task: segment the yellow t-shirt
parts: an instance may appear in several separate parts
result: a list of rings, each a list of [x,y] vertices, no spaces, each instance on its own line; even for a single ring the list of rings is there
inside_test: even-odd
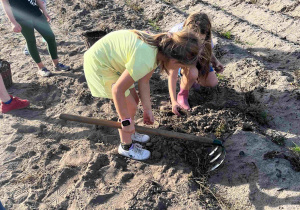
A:
[[[140,40],[134,32],[127,30],[121,30],[119,31],[112,32],[105,36],[93,45],[84,55],[84,71],[87,82],[93,96],[98,97],[112,98],[111,87],[118,79],[123,72],[127,70],[134,81],[137,81],[157,67],[156,59],[157,51],[157,47],[151,46]],[[128,89],[125,94],[127,96],[130,94]]]

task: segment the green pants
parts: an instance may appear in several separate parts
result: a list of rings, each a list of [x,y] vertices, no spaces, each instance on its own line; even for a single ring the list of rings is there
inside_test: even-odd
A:
[[[18,23],[21,25],[22,29],[21,33],[22,33],[26,40],[28,48],[28,50],[33,59],[36,63],[40,63],[41,61],[38,50],[36,44],[36,40],[34,32],[35,28],[41,35],[44,38],[48,45],[48,50],[50,54],[52,59],[56,59],[58,58],[57,51],[57,47],[56,43],[55,36],[45,16],[41,15],[40,17],[29,18],[28,20],[18,20]]]

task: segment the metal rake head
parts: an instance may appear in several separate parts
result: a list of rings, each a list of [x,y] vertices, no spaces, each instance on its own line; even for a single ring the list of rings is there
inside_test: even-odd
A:
[[[225,159],[226,153],[226,151],[221,141],[219,140],[214,140],[213,145],[211,148],[211,149],[208,154],[208,163],[209,167],[208,172],[210,172],[216,169],[222,164]]]

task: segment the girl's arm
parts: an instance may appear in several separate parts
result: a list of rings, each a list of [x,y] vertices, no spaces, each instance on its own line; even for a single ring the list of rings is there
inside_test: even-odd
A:
[[[178,110],[180,107],[180,106],[177,101],[176,92],[176,87],[178,76],[178,70],[173,70],[169,69],[168,81],[168,85],[169,93],[172,105],[172,112],[177,115],[180,116],[180,112],[179,114]]]
[[[130,88],[130,86],[135,82],[129,74],[127,70],[125,70],[117,81],[113,86],[112,89],[112,93],[113,99],[117,112],[118,113],[121,120],[128,119],[126,118],[131,118],[130,114],[129,114],[125,96],[125,91]],[[132,123],[128,126],[122,127],[122,130],[125,132],[129,133],[133,133],[135,129],[134,128],[134,123]]]
[[[10,21],[12,25],[13,31],[16,32],[21,32],[22,28],[15,19],[11,9],[11,7],[8,1],[9,0],[1,0],[2,5],[6,14],[6,15]]]
[[[48,23],[49,22],[51,21],[51,18],[48,13],[46,9],[45,4],[41,1],[43,0],[36,0],[37,3],[39,7],[47,19]]]
[[[224,67],[220,61],[215,57],[214,53],[212,53],[211,60],[212,65],[215,69],[217,73],[222,73],[224,71]]]
[[[143,106],[144,112],[144,123],[147,124],[153,124],[154,122],[154,117],[152,111],[150,97],[150,88],[149,81],[154,71],[153,69],[152,71],[138,81],[138,87],[140,95],[140,98]]]

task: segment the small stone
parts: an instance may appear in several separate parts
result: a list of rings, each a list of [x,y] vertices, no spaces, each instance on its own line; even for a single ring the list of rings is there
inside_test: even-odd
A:
[[[121,183],[126,183],[135,176],[134,175],[133,173],[126,173],[122,176],[121,181]]]
[[[196,151],[197,154],[202,154],[202,149],[198,148]]]
[[[32,169],[38,169],[40,167],[36,165],[34,165],[33,164]]]
[[[212,127],[210,126],[205,126],[204,129],[205,132],[210,132],[212,129]]]
[[[148,147],[150,147],[154,144],[150,142],[146,143],[147,148]]]
[[[244,123],[242,129],[244,131],[253,131],[253,129],[252,125],[248,123]]]
[[[160,152],[155,151],[152,153],[152,157],[155,159],[160,159],[162,155],[161,154]]]
[[[240,151],[239,153],[239,157],[240,155],[241,157],[245,156],[245,152],[244,151]]]

